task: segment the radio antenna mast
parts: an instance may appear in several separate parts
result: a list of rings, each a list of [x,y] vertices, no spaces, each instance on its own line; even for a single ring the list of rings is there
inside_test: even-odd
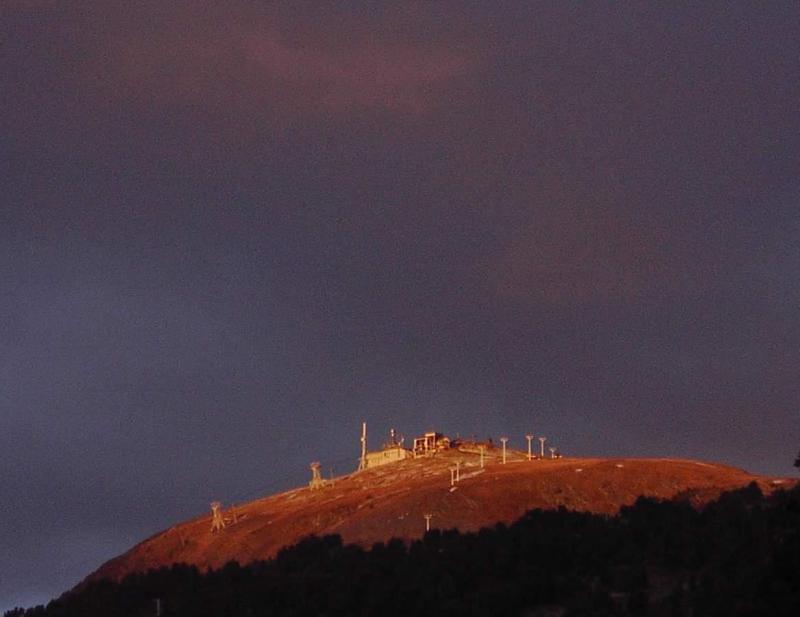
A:
[[[362,425],[361,446],[361,455],[358,469],[362,470],[366,469],[367,465],[367,459],[366,455],[367,447],[367,423],[363,421]]]

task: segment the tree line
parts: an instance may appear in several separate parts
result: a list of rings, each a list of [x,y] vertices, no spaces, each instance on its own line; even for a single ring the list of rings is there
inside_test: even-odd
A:
[[[183,564],[131,575],[118,582],[96,581],[40,607],[7,611],[4,617],[142,617],[151,615],[199,617],[248,616],[400,616],[417,615],[460,616],[512,615],[577,617],[595,615],[793,616],[800,615],[800,487],[764,495],[755,483],[745,488],[724,494],[701,510],[691,506],[687,498],[668,501],[641,498],[612,517],[561,510],[532,510],[510,526],[501,524],[469,534],[453,530],[431,530],[422,539],[406,544],[398,539],[376,544],[368,550],[344,544],[339,536],[310,537],[282,551],[273,559],[242,566],[234,561],[217,570],[204,572]]]

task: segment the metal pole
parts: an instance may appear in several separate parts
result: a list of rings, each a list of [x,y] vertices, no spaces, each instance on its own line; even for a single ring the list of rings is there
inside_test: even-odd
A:
[[[360,470],[366,469],[366,455],[367,433],[367,423],[363,421],[362,425],[361,448],[361,456],[359,466]]]
[[[502,464],[506,464],[506,444],[509,438],[505,437],[501,437],[502,447]]]
[[[533,437],[533,435],[528,435],[524,436],[526,437],[528,448],[527,456],[529,461],[532,460],[532,451],[531,444]]]

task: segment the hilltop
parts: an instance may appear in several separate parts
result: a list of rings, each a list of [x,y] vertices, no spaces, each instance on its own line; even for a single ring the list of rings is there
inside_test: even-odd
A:
[[[643,495],[664,499],[683,497],[699,506],[712,500],[722,492],[756,482],[764,492],[793,485],[795,480],[766,478],[728,466],[691,460],[570,458],[528,460],[523,452],[509,451],[507,464],[502,464],[497,449],[487,454],[484,468],[475,450],[449,449],[424,457],[404,460],[340,477],[317,490],[301,487],[222,511],[227,527],[212,534],[210,514],[178,524],[146,540],[101,566],[88,580],[106,578],[121,579],[124,575],[176,563],[188,563],[202,568],[219,567],[232,559],[242,564],[274,556],[281,549],[309,535],[339,534],[345,542],[366,546],[395,537],[408,541],[422,536],[426,528],[425,514],[431,514],[430,528],[457,528],[463,532],[517,519],[532,508],[553,509],[560,507],[592,513],[613,514]],[[460,464],[460,482],[451,487],[451,469]]]

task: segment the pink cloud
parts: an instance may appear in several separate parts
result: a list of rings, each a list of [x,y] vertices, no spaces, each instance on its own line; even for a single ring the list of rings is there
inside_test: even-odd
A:
[[[247,43],[248,54],[264,72],[267,79],[277,79],[281,85],[298,95],[308,96],[317,108],[343,113],[360,108],[377,108],[389,111],[418,113],[435,104],[442,94],[442,89],[450,80],[471,73],[476,62],[464,54],[434,45],[423,47],[406,44],[384,44],[362,41],[342,49],[332,50],[291,47],[272,34],[251,36]]]
[[[456,80],[473,74],[481,65],[479,54],[451,38],[427,41],[399,37],[384,27],[365,32],[362,25],[338,24],[339,37],[323,36],[319,32],[281,27],[280,19],[258,19],[248,22],[242,20],[181,27],[177,22],[159,27],[155,32],[117,33],[83,66],[81,84],[100,102],[112,106],[132,104],[147,107],[180,106],[207,113],[248,113],[263,118],[357,114],[366,110],[415,116],[448,102],[448,90]]]

